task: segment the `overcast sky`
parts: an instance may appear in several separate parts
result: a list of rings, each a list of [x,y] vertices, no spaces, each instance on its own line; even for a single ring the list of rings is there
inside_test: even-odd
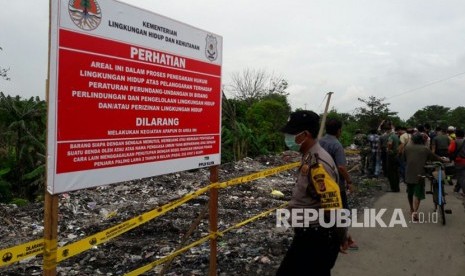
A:
[[[223,36],[223,84],[228,85],[232,72],[240,72],[247,68],[266,70],[270,73],[281,76],[289,82],[290,101],[293,108],[305,108],[320,112],[324,110],[324,98],[328,91],[334,92],[330,105],[338,111],[352,113],[356,107],[363,106],[356,98],[367,98],[372,95],[378,98],[385,98],[391,110],[397,111],[402,119],[408,119],[416,111],[430,105],[440,105],[452,108],[465,105],[463,89],[465,84],[465,1],[461,0],[271,0],[164,0],[123,0],[133,5]],[[7,3],[0,11],[2,26],[0,30],[0,67],[9,69],[10,81],[0,80],[0,91],[12,95],[45,97],[45,81],[47,74],[49,0],[14,0]]]

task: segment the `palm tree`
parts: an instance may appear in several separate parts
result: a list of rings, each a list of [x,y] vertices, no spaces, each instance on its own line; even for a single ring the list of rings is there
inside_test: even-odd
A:
[[[14,97],[6,96],[0,91],[0,127],[3,131],[0,135],[0,140],[6,155],[3,162],[10,165],[14,165],[7,177],[12,185],[13,192],[21,196],[25,196],[31,199],[34,193],[27,184],[23,176],[30,172],[35,170],[38,165],[42,164],[45,154],[46,109],[46,104],[37,97],[24,100],[19,96]]]

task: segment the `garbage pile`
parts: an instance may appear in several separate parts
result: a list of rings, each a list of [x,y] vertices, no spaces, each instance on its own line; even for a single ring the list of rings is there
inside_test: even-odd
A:
[[[209,169],[199,169],[148,178],[61,194],[59,196],[58,245],[63,246],[99,232],[170,202],[208,185],[210,174]],[[208,234],[208,193],[198,197],[167,213],[107,242],[59,263],[57,267],[58,275],[122,275],[170,254]],[[292,239],[292,230],[277,229],[274,212],[265,217],[233,230],[218,238],[218,275],[274,275]],[[295,181],[294,169],[247,183],[219,190],[218,227],[220,231],[265,211],[276,207],[288,201]],[[0,203],[0,250],[43,237],[43,203],[35,203],[20,207]],[[206,242],[173,259],[170,264],[157,266],[143,275],[207,275],[208,271],[210,248]],[[249,158],[233,163],[222,164],[219,169],[220,182],[268,169],[299,160],[299,155],[292,152],[285,152],[281,155],[263,156],[253,159]],[[383,180],[372,180],[364,178],[354,169],[351,174],[357,189],[349,195],[350,208],[369,208],[377,198],[384,193]],[[42,275],[42,254],[12,265],[0,268],[0,275]],[[349,169],[359,163],[358,155],[349,155]],[[196,220],[198,225],[193,231],[188,231]]]

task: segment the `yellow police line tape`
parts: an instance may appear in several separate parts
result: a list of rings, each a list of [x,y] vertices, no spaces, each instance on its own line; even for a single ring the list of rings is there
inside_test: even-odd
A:
[[[123,222],[93,235],[87,237],[80,240],[57,249],[57,263],[95,247],[100,244],[108,241],[122,234],[170,211],[210,190],[212,188],[224,188],[235,185],[248,182],[291,169],[300,165],[300,161],[259,172],[246,176],[237,178],[221,183],[213,183],[196,191],[187,194],[176,200],[138,216]],[[0,250],[0,254],[1,258],[0,267],[8,265],[33,256],[43,253],[44,247],[44,239],[39,239],[33,241],[12,247]],[[56,252],[50,252],[53,254]]]
[[[155,261],[137,269],[125,274],[124,276],[134,276],[139,275],[152,269],[157,266],[166,262],[178,256],[191,248],[201,244],[208,240],[219,236],[221,237],[226,233],[234,229],[239,228],[243,226],[256,220],[266,216],[276,210],[284,207],[289,203],[285,203],[277,207],[266,211],[259,214],[248,219],[238,223],[222,231],[214,233],[210,233],[209,235],[205,236],[198,240],[176,251],[169,255]]]
[[[210,184],[214,186],[216,187],[214,188],[223,188],[248,182],[262,178],[264,178],[271,175],[294,168],[300,165],[302,163],[298,162],[294,162],[289,164],[274,168],[262,171],[245,176],[233,179],[225,182],[220,183],[216,183]]]
[[[0,254],[1,260],[0,267],[8,265],[37,255],[43,253],[44,247],[44,239],[39,239],[33,241],[22,244],[12,247],[5,249],[0,250]]]

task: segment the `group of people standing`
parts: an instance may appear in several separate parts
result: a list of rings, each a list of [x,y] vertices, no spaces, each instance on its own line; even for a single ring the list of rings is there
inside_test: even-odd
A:
[[[438,127],[432,132],[428,124],[420,125],[415,128],[394,127],[390,121],[382,121],[378,128],[366,135],[358,131],[354,138],[354,144],[359,147],[362,160],[361,165],[361,173],[375,178],[383,176],[388,179],[391,192],[399,192],[401,180],[406,184],[409,204],[413,220],[417,219],[417,213],[421,200],[425,198],[425,190],[424,179],[418,175],[425,175],[424,167],[428,161],[435,161],[450,162],[455,164],[455,175],[457,179],[457,183],[454,189],[457,193],[465,191],[465,151],[463,146],[464,130],[450,126],[446,129]]]
[[[425,175],[424,166],[428,160],[437,160],[444,161],[451,153],[455,154],[454,159],[458,185],[465,192],[465,153],[463,130],[444,132],[438,127],[435,132],[429,133],[425,126],[419,126],[415,129],[395,128],[389,121],[383,121],[378,128],[372,131],[367,135],[359,132],[355,135],[354,142],[361,149],[362,163],[362,172],[374,177],[384,176],[389,178],[391,192],[399,192],[401,178],[407,185],[407,191],[412,218],[417,219],[416,215],[420,202],[425,196],[424,185],[418,175]],[[320,210],[322,206],[322,199],[315,190],[313,183],[310,167],[320,162],[330,178],[337,182],[343,209],[349,209],[346,194],[351,191],[352,180],[347,170],[344,149],[339,141],[342,130],[342,122],[330,118],[325,124],[326,134],[323,138],[318,137],[320,125],[320,118],[314,111],[300,110],[292,113],[288,122],[280,130],[284,133],[285,143],[289,149],[300,152],[302,156],[300,169],[296,171],[296,180],[288,206],[291,211],[305,209]],[[329,276],[339,254],[352,247],[357,248],[349,232],[348,227],[323,227],[316,220],[305,226],[292,226],[294,231],[294,238],[278,270],[276,275],[314,275]]]

